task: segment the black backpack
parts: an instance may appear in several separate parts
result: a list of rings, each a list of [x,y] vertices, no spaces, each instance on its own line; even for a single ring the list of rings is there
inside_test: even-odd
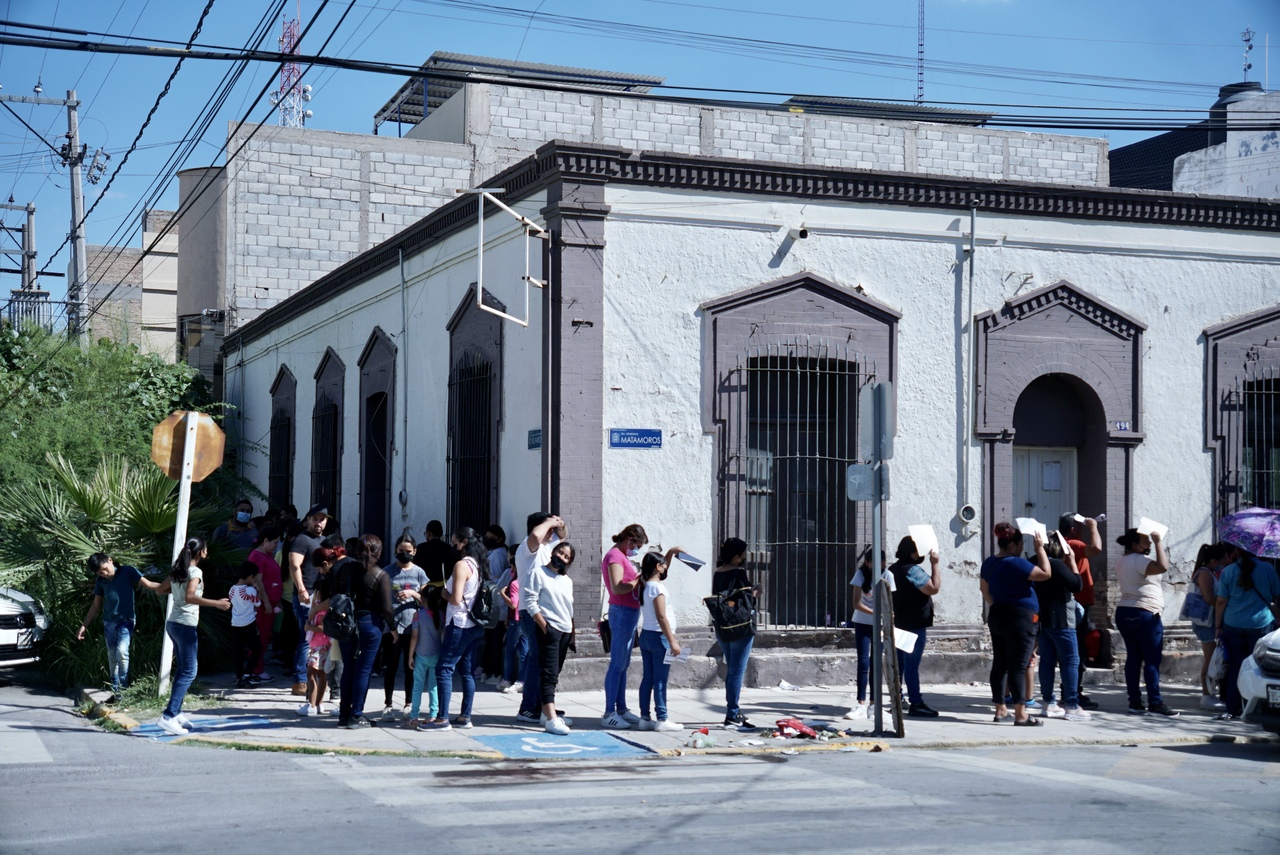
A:
[[[737,641],[753,635],[756,606],[755,598],[750,588],[745,587],[737,589],[731,589],[703,599],[709,611],[718,637],[725,641]]]
[[[346,593],[337,593],[330,598],[329,607],[322,625],[325,634],[331,638],[340,641],[349,640],[355,636],[357,631],[357,623],[354,602],[350,595],[352,576],[347,567],[343,567],[346,584]]]
[[[475,597],[469,611],[469,615],[476,624],[486,629],[492,629],[500,623],[500,611],[496,603],[500,599],[499,586],[490,580],[480,579]]]

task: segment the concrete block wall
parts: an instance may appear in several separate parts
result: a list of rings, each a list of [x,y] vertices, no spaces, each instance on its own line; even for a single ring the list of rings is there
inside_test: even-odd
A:
[[[227,280],[225,284],[228,332],[235,329],[350,259],[395,234],[454,197],[454,190],[470,184],[472,165],[470,146],[416,139],[401,139],[310,130],[264,127],[241,149],[254,128],[232,126],[228,151],[240,153],[231,159],[227,171]]]

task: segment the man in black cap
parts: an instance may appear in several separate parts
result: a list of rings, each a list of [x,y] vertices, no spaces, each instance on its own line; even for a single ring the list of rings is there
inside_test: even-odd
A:
[[[312,563],[312,554],[323,545],[323,531],[329,518],[327,506],[317,504],[309,508],[303,520],[303,530],[292,540],[287,553],[287,561],[294,588],[293,609],[299,626],[301,639],[296,650],[293,665],[293,679],[292,694],[306,695],[306,663],[308,648],[305,630],[311,602],[311,593],[317,581],[318,572]]]

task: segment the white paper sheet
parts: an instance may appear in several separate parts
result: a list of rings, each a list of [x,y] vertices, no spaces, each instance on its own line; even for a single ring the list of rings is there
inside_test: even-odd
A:
[[[1145,517],[1141,517],[1138,524],[1137,529],[1138,533],[1145,535],[1157,534],[1162,539],[1167,535],[1168,527]]]
[[[1042,541],[1047,541],[1048,532],[1045,524],[1039,522],[1033,518],[1016,518],[1015,522],[1020,532],[1022,532],[1026,540],[1033,541],[1035,533],[1040,533]],[[1030,542],[1026,545],[1030,547]]]
[[[908,529],[908,534],[913,540],[919,553],[923,557],[928,557],[931,552],[938,550],[938,542],[936,534],[931,525],[910,525]]]
[[[675,558],[684,563],[696,571],[706,564],[706,561],[691,555],[685,552],[677,552]]]
[[[905,653],[909,653],[914,650],[918,636],[916,633],[903,629],[895,627],[893,631],[895,647]]]
[[[664,664],[670,664],[687,663],[690,656],[689,648],[682,648],[681,653],[677,656],[673,656],[669,650],[664,654]]]

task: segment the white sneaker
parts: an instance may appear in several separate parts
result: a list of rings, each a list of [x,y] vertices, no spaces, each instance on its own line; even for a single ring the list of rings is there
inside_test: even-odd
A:
[[[507,693],[507,691],[511,686],[512,684],[504,679],[497,684],[497,687],[500,692]]]
[[[652,719],[642,718],[639,723],[638,728],[641,731],[656,731],[658,723]]]
[[[180,713],[173,718],[180,726],[189,729],[195,729],[190,719],[184,713]]]
[[[1043,711],[1042,716],[1048,718],[1064,718],[1066,714],[1066,710],[1056,703],[1053,703],[1046,706]]]
[[[304,703],[300,705],[296,711],[297,715],[304,717],[310,716],[314,709],[309,703],[304,702]]]
[[[186,735],[189,731],[178,723],[177,719],[162,715],[157,723],[159,728],[172,735]]]
[[[1087,721],[1091,721],[1093,717],[1091,713],[1079,707],[1072,707],[1065,710],[1064,718],[1069,721],[1074,721],[1078,722]]]
[[[517,694],[523,694],[523,686],[519,683],[510,683],[501,688],[501,692],[508,695]]]
[[[570,728],[560,716],[545,722],[544,728],[547,733],[555,735],[567,735],[571,733]]]
[[[847,720],[866,720],[868,717],[868,703],[856,702],[850,710],[842,717]]]
[[[395,721],[397,718],[397,714],[394,708],[390,706],[384,708],[381,717],[381,721]]]
[[[683,730],[683,724],[678,723],[666,720],[662,720],[657,722],[654,728],[657,732],[678,732]]]
[[[564,722],[566,726],[572,726],[573,722],[573,719],[567,716],[560,715],[560,716],[555,717]],[[548,720],[544,713],[539,713],[539,723],[545,726],[547,724]]]
[[[1200,702],[1200,708],[1206,710],[1218,711],[1225,710],[1225,704],[1218,700],[1214,697],[1209,695],[1202,695]]]
[[[616,713],[602,717],[601,724],[604,729],[611,730],[630,730],[632,725],[622,716]]]
[[[616,714],[626,721],[630,725],[638,725],[641,719],[640,716],[630,710],[616,713]]]
[[[314,713],[319,716],[322,716],[328,714],[337,714],[338,710],[335,706],[332,710],[327,710],[323,704],[323,703],[314,707]]]

